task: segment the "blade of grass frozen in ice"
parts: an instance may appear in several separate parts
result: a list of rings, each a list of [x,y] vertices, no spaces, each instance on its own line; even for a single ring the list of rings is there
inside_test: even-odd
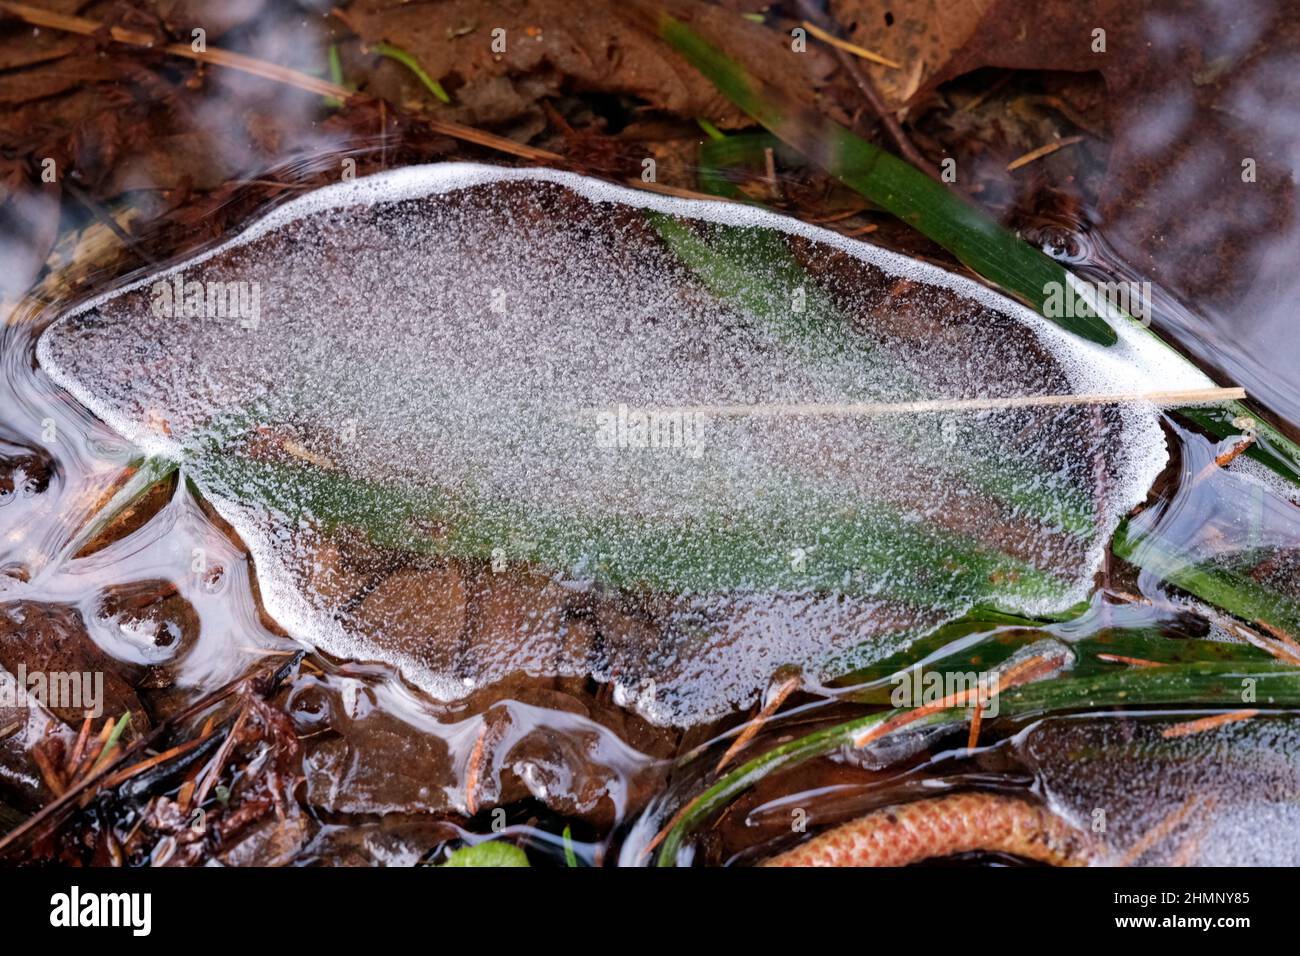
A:
[[[759,319],[789,347],[808,349],[810,362],[827,355],[853,354],[860,365],[878,368],[898,384],[901,393],[919,395],[926,387],[882,349],[851,328],[851,323],[821,286],[805,271],[781,236],[767,229],[714,226],[707,238],[671,216],[653,213],[648,217],[673,254],[690,267],[715,297],[735,303]],[[1086,540],[1096,533],[1097,519],[1091,499],[1079,488],[1058,486],[1044,491],[1048,482],[1027,463],[1002,450],[996,458],[968,444],[963,455],[948,456],[944,466],[989,496],[1019,508],[1042,522],[1058,524],[1068,533]],[[912,420],[885,423],[898,447],[916,447],[925,437]],[[796,292],[803,296],[803,309],[796,314],[791,306]]]
[[[961,588],[979,587],[975,600],[1010,605],[1060,599],[1068,585],[1051,574],[954,531],[940,545],[884,510],[846,508],[840,500],[823,502],[803,520],[782,527],[778,517],[752,524],[727,515],[686,529],[651,525],[633,520],[579,520],[571,515],[544,515],[492,502],[476,502],[467,493],[416,492],[320,469],[308,463],[291,464],[250,459],[229,451],[217,441],[206,465],[228,485],[242,488],[249,497],[294,519],[314,519],[327,533],[340,528],[361,528],[376,545],[412,552],[463,558],[489,558],[502,541],[529,540],[529,559],[542,566],[584,573],[610,585],[699,593],[767,588],[801,591],[810,588],[867,596],[923,607],[942,601],[970,599]],[[817,540],[820,558],[807,570],[795,570],[784,548],[762,549],[755,542]],[[604,563],[602,554],[640,555],[635,569]],[[690,533],[692,546],[687,550],[672,546],[683,529]],[[442,531],[436,538],[424,530],[433,521]],[[581,570],[572,566],[580,554],[587,559]],[[887,551],[876,545],[888,540]]]
[[[831,683],[848,689],[843,698],[865,704],[888,704],[899,675],[919,666],[923,672],[943,675],[987,672],[1003,664],[1022,648],[1042,640],[1058,639],[1046,624],[1027,620],[1015,625],[991,625],[977,615],[969,615],[912,644],[907,649],[876,664],[859,669]],[[1245,643],[1167,637],[1156,627],[1106,629],[1069,644],[1078,659],[1071,673],[1075,678],[1107,673],[1125,665],[1124,659],[1163,665],[1190,664],[1205,662],[1267,663],[1275,660],[1266,651]]]
[[[1112,547],[1116,555],[1222,610],[1250,622],[1261,621],[1288,633],[1296,633],[1300,628],[1300,602],[1271,590],[1244,572],[1213,565],[1203,556],[1190,555],[1151,531],[1135,530],[1132,521],[1126,521],[1118,528]]]

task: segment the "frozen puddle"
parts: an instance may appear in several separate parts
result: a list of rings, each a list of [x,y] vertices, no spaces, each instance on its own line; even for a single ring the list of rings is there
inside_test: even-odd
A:
[[[1082,342],[980,286],[893,254],[745,206],[664,199],[561,173],[444,163],[331,186],[284,206],[217,251],[115,293],[57,321],[40,340],[39,358],[55,379],[146,452],[182,457],[187,472],[252,547],[267,608],[298,637],[342,656],[387,659],[433,693],[449,697],[513,671],[596,675],[654,720],[689,723],[753,701],[776,669],[790,663],[821,677],[867,661],[980,602],[1037,612],[1066,608],[1086,595],[1117,517],[1142,498],[1167,457],[1155,411],[1149,405],[900,411],[879,404],[1203,387],[1209,383],[1139,331],[1121,330],[1121,343],[1107,350]]]

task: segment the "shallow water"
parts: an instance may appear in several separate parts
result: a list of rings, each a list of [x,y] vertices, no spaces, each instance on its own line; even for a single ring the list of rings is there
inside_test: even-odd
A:
[[[791,660],[806,667],[804,689],[758,741],[768,744],[846,716],[845,690],[819,681],[899,646],[899,636],[960,610],[973,594],[927,594],[927,612],[880,629],[880,607],[841,606],[824,580],[804,585],[803,601],[725,601],[741,624],[719,622],[717,600],[679,606],[552,560],[543,574],[506,547],[502,555],[400,557],[355,538],[269,543],[259,565],[217,512],[240,525],[251,545],[292,523],[242,502],[231,476],[189,465],[198,487],[170,479],[92,551],[70,554],[76,535],[126,472],[136,450],[61,389],[34,361],[37,334],[52,317],[79,303],[59,295],[39,317],[19,310],[0,331],[0,639],[4,653],[67,633],[108,655],[121,680],[110,688],[110,716],[124,707],[153,724],[231,678],[290,659],[303,639],[362,662],[315,654],[293,670],[282,699],[301,745],[302,803],[269,846],[250,836],[224,851],[226,862],[415,863],[455,840],[504,832],[540,858],[560,859],[567,824],[584,861],[636,863],[676,802],[697,791],[701,768],[678,761],[698,746],[713,761],[764,684]],[[1257,834],[1293,825],[1293,743],[1286,718],[1264,719],[1162,747],[1155,730],[1176,718],[1128,714],[1006,727],[970,754],[953,737],[910,740],[887,765],[843,753],[763,781],[691,848],[697,862],[751,862],[788,838],[793,809],[817,826],[890,802],[951,786],[1033,791],[1085,826],[1098,804],[1111,809],[1116,842],[1132,844],[1208,778],[1223,811],[1202,832],[1173,834],[1142,862],[1291,862],[1289,846]],[[348,464],[425,492],[430,416],[405,429],[399,378],[417,330],[379,358],[382,376],[355,358],[379,339],[343,313],[309,314],[320,298],[362,299],[380,280],[329,268],[354,250],[345,242],[317,249],[324,259],[295,286],[268,280],[263,292],[307,287],[290,338],[153,321],[140,306],[63,341],[61,378],[80,377],[101,411],[153,452],[184,448],[234,390],[249,389],[248,361],[273,385],[283,373],[306,385],[327,368],[336,393],[310,396],[304,418],[285,415],[274,386],[266,392],[269,430],[243,447],[292,464],[338,462],[339,422],[353,418],[364,450]],[[1151,570],[1138,571],[1092,547],[1153,484],[1155,504],[1138,522],[1192,554],[1250,573],[1296,601],[1300,509],[1293,489],[1244,456],[1222,470],[1212,464],[1233,442],[1213,443],[1184,419],[1148,410],[1049,416],[1044,455],[1067,463],[1062,484],[1082,490],[1097,523],[1071,541],[1036,518],[1009,522],[1029,553],[1064,573],[1068,587],[1050,603],[1057,608],[1096,582],[1089,612],[1051,632],[1069,643],[1121,626],[1149,626],[1172,638],[1229,638],[1222,623]],[[786,376],[760,379],[716,363],[726,350],[683,354],[706,367],[712,391],[674,391],[658,352],[641,382],[646,357],[613,350],[602,389],[549,395],[577,412],[623,399],[622,373],[629,405],[717,402],[733,384],[747,400],[876,400],[977,394],[994,382],[1028,390],[1093,389],[1052,331],[1018,315],[998,328],[1055,359],[1026,369],[1012,353],[963,366],[971,341],[959,335],[925,353],[902,322],[886,328],[915,368],[944,371],[943,392],[898,387],[898,377],[865,381],[855,367],[828,372],[775,363]],[[1285,306],[1298,277],[1290,266],[1295,220],[1250,234],[1247,309],[1192,288],[1157,292],[1157,327],[1284,413],[1299,409]],[[681,293],[696,324],[717,320],[707,289],[681,269],[667,286],[650,273],[663,246],[640,224],[641,285],[611,284],[611,264],[565,273],[564,243],[604,247],[541,216],[548,243],[530,288],[586,295],[590,319]],[[954,501],[955,482],[906,469],[907,455],[850,458],[845,449],[899,440],[861,424],[826,430],[818,449],[839,448],[842,470],[825,474],[793,443],[780,449],[787,465],[812,480],[865,476],[898,492],[905,510]],[[546,322],[566,313],[546,305],[514,316],[512,348],[486,338],[458,357],[446,402],[495,408],[511,396],[512,369],[540,364]],[[653,473],[608,471],[592,485],[574,484],[574,471],[593,463],[589,441],[540,482],[528,471],[487,476],[518,497],[592,509],[619,479],[645,483],[643,501],[673,505],[688,455]],[[50,798],[24,751],[43,730],[34,723],[0,740],[0,766],[13,803],[29,811]],[[673,615],[711,650],[678,677],[662,661],[602,644],[610,634],[652,648]],[[1294,168],[1291,121],[1248,92],[1273,87],[1278,64],[1240,78],[1233,115],[1257,126],[1265,112],[1282,142],[1280,165]],[[1106,239],[1111,223],[1089,210],[1073,225],[1085,273],[1133,275]],[[437,232],[420,237],[434,252],[405,294],[420,297],[430,276],[468,284]],[[782,575],[793,573],[792,550],[817,574],[816,552],[774,535],[764,543]],[[952,440],[974,438],[960,424],[905,447],[933,466]],[[448,472],[502,460],[464,444],[465,434],[449,436]],[[488,660],[466,661],[466,620],[504,639]],[[273,571],[275,549],[326,575],[308,583]],[[466,678],[450,701],[428,696],[377,657],[451,698],[434,675]],[[505,257],[474,260],[473,270],[499,266],[502,289],[530,278]],[[993,416],[982,436],[1002,450],[1022,428]],[[204,858],[160,841],[143,852],[154,863]],[[368,432],[347,401],[385,412],[384,426]],[[614,549],[615,565],[634,579],[643,551]],[[747,433],[705,430],[718,451],[743,445]],[[460,240],[481,239],[492,219],[462,222]],[[488,236],[507,250],[527,233],[520,226]],[[869,648],[818,670],[825,650]],[[1237,228],[1223,215],[1199,221],[1215,235]],[[196,389],[194,364],[225,358]],[[488,303],[476,303],[464,314],[504,322]],[[412,668],[411,650],[432,646],[439,655]],[[327,638],[338,612],[358,627]],[[111,381],[95,371],[102,362],[129,373]],[[518,637],[546,632],[545,654]],[[417,364],[428,382],[437,363],[423,354]],[[318,169],[336,163],[329,150],[311,157]],[[1101,473],[1086,469],[1091,451],[1105,459]],[[318,599],[288,610],[288,594]],[[446,328],[463,340],[475,327]],[[559,365],[585,355],[563,350]],[[764,483],[758,467],[746,491]]]

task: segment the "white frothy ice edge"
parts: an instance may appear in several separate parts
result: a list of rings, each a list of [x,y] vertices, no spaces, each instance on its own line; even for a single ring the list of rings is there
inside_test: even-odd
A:
[[[1073,335],[1029,309],[975,281],[864,242],[779,214],[738,203],[664,196],[552,169],[500,167],[473,163],[443,163],[398,169],[328,186],[285,203],[222,244],[171,267],[105,293],[58,317],[47,330],[121,295],[186,270],[284,226],[323,211],[424,198],[476,186],[512,182],[545,182],[562,186],[591,201],[613,203],[726,226],[767,228],[819,242],[899,277],[946,289],[1022,322],[1054,356],[1078,393],[1104,394],[1205,389],[1215,383],[1135,321],[1121,317],[1111,321],[1119,342],[1106,348]],[[214,508],[244,539],[256,565],[266,610],[302,643],[350,659],[376,658],[394,663],[406,677],[441,700],[463,697],[473,686],[348,632],[336,621],[321,615],[297,589],[292,573],[276,554],[271,540],[248,521],[239,503],[205,489]],[[1108,492],[1104,531],[1086,557],[1089,567],[1098,568],[1117,518],[1141,501],[1168,460],[1164,440],[1149,404],[1139,403],[1123,408],[1127,457],[1120,471],[1129,480]],[[183,460],[183,444],[118,413],[54,360],[48,336],[42,335],[36,350],[37,359],[51,379],[147,455]],[[672,720],[635,688],[616,687],[621,697],[638,698],[638,709],[657,723]],[[1085,578],[1062,606],[1084,599],[1092,588]],[[1023,607],[1029,615],[1060,611],[1063,606]]]

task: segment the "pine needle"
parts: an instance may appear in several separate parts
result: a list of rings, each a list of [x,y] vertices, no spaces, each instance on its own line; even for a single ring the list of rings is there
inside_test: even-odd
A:
[[[901,69],[901,64],[865,48],[837,37],[808,20],[803,20],[801,25],[814,37],[853,55],[873,63],[892,69]]]
[[[1028,152],[1014,160],[1005,167],[1008,172],[1013,171],[1058,151],[1063,148],[1082,142],[1084,136],[1076,135],[1060,139]]]
[[[852,417],[928,413],[969,412],[1028,407],[1053,406],[1115,405],[1148,402],[1162,406],[1184,406],[1189,404],[1244,399],[1246,392],[1241,388],[1211,388],[1199,390],[1014,396],[982,399],[943,399],[888,403],[800,404],[746,404],[686,406],[640,410],[661,414],[701,414],[714,417]],[[583,414],[591,415],[612,409],[592,409]]]
[[[1169,739],[1202,733],[1230,723],[1251,719],[1259,714],[1259,709],[1246,709],[1207,717],[1171,725],[1162,732],[1162,738]]]

